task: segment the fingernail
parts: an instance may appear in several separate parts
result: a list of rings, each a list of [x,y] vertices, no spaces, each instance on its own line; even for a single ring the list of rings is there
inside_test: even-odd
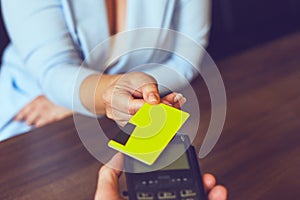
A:
[[[179,101],[183,98],[184,98],[182,94],[180,93],[176,94],[176,96],[174,98],[174,102],[178,102]]]
[[[152,102],[157,102],[158,100],[157,96],[153,93],[152,92],[149,96],[149,101]]]

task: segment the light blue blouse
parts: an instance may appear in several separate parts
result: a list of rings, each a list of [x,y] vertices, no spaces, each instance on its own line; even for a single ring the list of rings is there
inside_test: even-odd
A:
[[[0,76],[0,141],[32,129],[23,122],[16,122],[12,120],[20,109],[42,93],[55,103],[71,109],[73,104],[76,112],[88,114],[87,110],[81,104],[78,94],[79,87],[75,87],[75,82],[80,84],[88,75],[105,71],[101,67],[109,53],[110,49],[104,49],[100,57],[90,57],[85,62],[85,68],[79,72],[79,67],[88,56],[92,49],[109,37],[105,0],[29,0],[25,1],[15,0],[2,0],[2,10],[4,19],[11,41],[4,53]],[[204,46],[206,45],[210,26],[210,0],[127,0],[126,31],[141,28],[166,28],[178,31],[190,37],[198,43]],[[106,73],[125,73],[135,66],[153,62],[146,54],[153,55],[153,52],[144,51],[127,55],[109,69]],[[162,64],[170,66],[187,80],[192,80],[196,73],[195,69],[186,62],[174,56],[164,56]],[[168,83],[168,85],[176,87],[184,84],[184,80],[167,75],[159,65],[151,65],[142,71],[154,76],[160,84]]]

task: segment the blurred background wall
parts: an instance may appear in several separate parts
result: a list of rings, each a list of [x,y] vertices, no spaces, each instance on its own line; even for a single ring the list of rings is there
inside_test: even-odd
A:
[[[4,49],[7,44],[8,44],[9,40],[7,35],[5,29],[3,22],[1,8],[1,3],[0,5],[0,66],[1,64],[2,56],[1,56]]]
[[[210,44],[208,48],[209,52],[215,60],[219,60],[225,57],[255,46],[292,33],[300,30],[300,0],[212,0],[213,7],[211,36],[210,39]],[[0,55],[9,41],[1,17],[0,22]]]
[[[225,57],[258,45],[292,33],[300,30],[300,0],[212,0],[213,7],[211,37],[208,51],[215,60],[218,60]]]

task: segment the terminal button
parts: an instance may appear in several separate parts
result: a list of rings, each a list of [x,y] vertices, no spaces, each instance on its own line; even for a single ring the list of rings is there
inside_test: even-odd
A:
[[[153,193],[149,192],[138,192],[137,195],[136,194],[138,200],[154,200],[154,196]]]

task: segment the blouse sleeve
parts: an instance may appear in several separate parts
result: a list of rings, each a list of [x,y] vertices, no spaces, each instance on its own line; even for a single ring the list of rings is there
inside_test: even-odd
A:
[[[13,47],[24,63],[24,67],[29,71],[32,77],[38,81],[45,95],[54,102],[65,107],[71,108],[74,104],[74,110],[86,114],[90,113],[81,104],[79,94],[79,87],[81,82],[88,76],[96,72],[91,70],[79,68],[83,60],[79,47],[74,43],[68,30],[62,8],[61,1],[57,0],[29,0],[25,1],[15,0],[3,0],[2,3],[3,16]]]
[[[211,11],[211,4],[210,0],[181,0],[179,5],[176,7],[172,17],[173,25],[174,29],[187,38],[188,38],[196,44],[202,46],[203,51],[207,45],[209,32],[211,23],[210,19]],[[167,92],[166,87],[170,90],[175,91],[183,87],[199,74],[200,66],[202,60],[203,52],[199,48],[199,52],[191,52],[192,56],[193,63],[196,63],[198,65],[193,66],[186,60],[177,55],[173,54],[165,63],[161,63],[167,67],[163,67],[160,65],[146,69],[143,71],[155,77],[159,85],[164,86],[160,88],[161,93]],[[180,43],[177,40],[178,44],[175,48],[181,49]]]

